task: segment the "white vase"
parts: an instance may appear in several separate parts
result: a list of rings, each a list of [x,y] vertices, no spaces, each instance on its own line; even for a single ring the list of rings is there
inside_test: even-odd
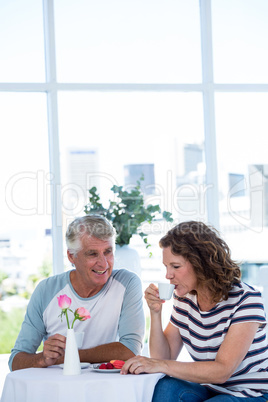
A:
[[[75,331],[75,337],[78,349],[81,349],[82,347],[84,336],[84,332],[79,332]]]
[[[128,245],[124,245],[122,246],[116,245],[115,256],[114,269],[123,269],[121,268],[127,269],[134,272],[139,276],[141,276],[141,267],[140,258],[138,252],[132,247]]]
[[[63,373],[65,375],[77,375],[81,374],[81,368],[80,361],[77,344],[76,341],[74,329],[68,329],[67,331],[66,344]]]

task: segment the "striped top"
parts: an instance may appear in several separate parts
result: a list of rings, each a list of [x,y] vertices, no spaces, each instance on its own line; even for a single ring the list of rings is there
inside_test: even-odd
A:
[[[266,334],[266,321],[261,292],[242,282],[233,287],[229,293],[228,300],[221,301],[217,305],[207,312],[200,311],[197,301],[196,295],[192,295],[188,294],[184,297],[178,297],[174,292],[174,302],[172,314],[170,320],[179,330],[184,344],[194,361],[212,361],[216,359],[217,352],[221,345],[231,324],[246,322],[258,322],[261,324],[246,356],[230,378],[223,384],[202,384],[217,392],[229,394],[239,397],[256,397],[268,392],[268,350]]]

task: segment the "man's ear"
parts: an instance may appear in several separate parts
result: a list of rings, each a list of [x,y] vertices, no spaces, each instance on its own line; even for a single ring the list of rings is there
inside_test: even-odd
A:
[[[74,263],[74,255],[69,252],[71,251],[67,250],[67,255],[69,260],[73,265]]]

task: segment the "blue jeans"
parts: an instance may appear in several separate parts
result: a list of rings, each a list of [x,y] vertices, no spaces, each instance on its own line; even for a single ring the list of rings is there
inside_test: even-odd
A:
[[[237,397],[230,395],[224,394],[220,394],[214,391],[208,389],[204,386],[199,384],[186,381],[167,376],[166,376],[161,379],[157,382],[154,392],[152,402],[202,402],[206,401],[215,402],[263,402],[268,401],[268,393],[260,397],[251,397],[245,398],[241,397]]]

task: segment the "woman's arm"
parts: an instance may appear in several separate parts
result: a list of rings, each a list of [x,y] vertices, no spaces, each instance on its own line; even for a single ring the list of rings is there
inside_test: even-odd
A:
[[[139,374],[143,372],[150,373],[160,372],[181,379],[198,383],[223,383],[227,381],[242,361],[247,353],[253,341],[256,332],[260,324],[253,322],[235,324],[230,327],[226,336],[220,348],[214,361],[192,362],[180,362],[172,360],[168,360],[152,359],[139,356],[129,360],[125,364],[122,369],[122,374],[130,373]]]
[[[149,342],[150,354],[151,358],[161,359],[176,360],[183,346],[183,343],[180,334],[179,329],[169,323],[164,332],[162,329],[161,317],[151,317],[151,329]]]
[[[162,326],[162,307],[163,301],[159,299],[158,289],[153,283],[145,290],[145,298],[149,307],[150,311],[151,323],[149,343],[150,352],[150,356],[159,359],[176,359],[183,346],[182,341],[180,335],[179,329],[173,326],[170,322],[164,332]]]

